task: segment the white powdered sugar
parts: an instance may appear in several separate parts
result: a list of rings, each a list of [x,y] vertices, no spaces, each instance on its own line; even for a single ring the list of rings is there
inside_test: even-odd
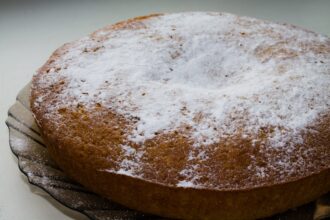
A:
[[[261,128],[270,127],[274,130],[268,138],[273,147],[283,147],[288,141],[303,142],[298,133],[330,108],[330,65],[329,38],[299,28],[228,14],[194,12],[190,13],[169,14],[140,21],[142,28],[107,30],[96,32],[94,38],[106,38],[100,43],[91,36],[77,41],[55,64],[64,67],[58,71],[52,70],[44,76],[43,83],[46,88],[61,77],[69,83],[60,95],[65,101],[68,96],[76,98],[71,102],[63,101],[56,108],[81,103],[87,106],[97,103],[110,108],[128,118],[133,116],[140,119],[128,137],[131,141],[142,143],[160,133],[170,132],[187,126],[191,127],[189,137],[195,142],[194,146],[207,145],[221,141],[224,136],[239,134],[244,138],[256,135]],[[124,151],[129,155],[134,154],[134,149],[126,146]],[[123,161],[123,167],[130,167],[129,161]],[[182,181],[179,185],[186,186],[190,182]],[[260,175],[265,175],[262,169]]]

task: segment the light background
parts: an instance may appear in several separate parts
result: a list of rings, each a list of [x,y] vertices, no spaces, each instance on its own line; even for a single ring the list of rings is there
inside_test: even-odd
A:
[[[290,23],[325,34],[330,35],[330,0],[324,0],[307,1],[301,0],[243,0],[239,1],[211,0],[190,1],[178,0],[135,0],[129,1],[125,0],[111,1],[67,1],[63,0],[47,1],[20,1],[0,1],[0,142],[0,220],[43,219],[51,220],[60,219],[86,219],[85,217],[60,205],[36,188],[28,184],[25,177],[18,171],[17,161],[9,149],[7,128],[4,124],[8,108],[13,104],[17,93],[31,78],[36,69],[40,67],[54,50],[66,42],[74,40],[108,24],[135,16],[158,12],[201,11],[223,11],[270,20]]]

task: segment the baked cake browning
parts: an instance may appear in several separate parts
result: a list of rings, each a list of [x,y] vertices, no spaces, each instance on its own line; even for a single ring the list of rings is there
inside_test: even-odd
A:
[[[254,212],[237,214],[240,218],[262,217],[304,203],[329,190],[330,142],[330,41],[328,37],[287,24],[280,24],[224,13],[195,13],[159,14],[135,18],[103,28],[82,39],[66,44],[57,50],[33,78],[31,104],[37,122],[55,160],[74,178],[86,186],[133,208],[172,217],[197,218],[204,216],[211,218],[224,211],[204,213],[184,214],[184,207],[166,207],[170,214],[160,208],[125,200],[118,192],[125,196],[125,189],[120,189],[111,184],[123,178],[128,186],[145,186],[158,188],[159,196],[166,191],[172,196],[179,193],[177,189],[185,190],[177,201],[185,201],[188,190],[200,200],[208,190],[220,193],[262,191],[265,186],[269,195],[262,199],[279,198],[272,186],[279,188],[290,185],[290,191],[301,181],[316,184],[314,180],[328,180],[316,186],[315,190],[293,201],[284,202],[277,207]],[[230,195],[229,200],[235,203],[235,196]],[[251,196],[257,205],[256,193]],[[107,189],[108,184],[118,191]],[[95,186],[91,179],[100,185]],[[292,193],[306,188],[302,187]],[[157,198],[156,194],[150,200]]]

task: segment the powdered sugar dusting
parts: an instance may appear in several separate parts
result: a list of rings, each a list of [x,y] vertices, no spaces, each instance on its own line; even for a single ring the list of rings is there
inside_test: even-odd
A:
[[[133,116],[140,119],[133,130],[128,136],[131,141],[141,143],[154,137],[156,133],[164,133],[178,130],[183,126],[191,126],[189,137],[194,141],[194,147],[220,142],[225,135],[240,134],[244,137],[257,135],[260,129],[270,127],[274,129],[267,138],[273,147],[285,147],[288,141],[303,142],[298,133],[330,108],[330,41],[327,37],[297,28],[224,13],[209,13],[196,12],[164,15],[143,20],[143,28],[123,29],[112,31],[100,31],[95,34],[96,38],[106,37],[101,44],[92,37],[86,37],[76,42],[70,49],[56,64],[64,68],[58,71],[51,69],[43,78],[43,84],[46,88],[61,77],[69,82],[60,96],[65,101],[52,108],[56,109],[81,103],[88,107],[98,103],[116,110],[119,114],[129,117]],[[131,161],[122,161],[123,172],[129,172]],[[66,101],[67,96],[76,97],[71,103]],[[131,148],[126,147],[126,153],[130,155],[134,153]],[[265,176],[264,170],[260,169],[257,175]],[[184,180],[179,186],[186,186],[190,184]],[[42,100],[42,96],[35,101]]]

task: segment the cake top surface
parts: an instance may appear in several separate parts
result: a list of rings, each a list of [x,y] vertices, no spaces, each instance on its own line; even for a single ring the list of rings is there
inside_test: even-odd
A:
[[[259,153],[277,152],[279,157],[271,159],[264,158],[266,165],[261,166],[253,162],[256,155],[249,155],[251,162],[243,168],[252,172],[257,179],[267,178],[271,172],[281,172],[287,174],[306,161],[293,160],[293,154],[306,155],[312,154],[313,148],[306,145],[305,135],[309,132],[309,127],[320,122],[320,118],[328,116],[330,106],[330,41],[328,37],[290,25],[274,23],[246,17],[240,17],[226,13],[188,12],[175,14],[157,15],[137,18],[106,27],[86,37],[64,46],[57,57],[51,60],[36,75],[32,89],[42,91],[32,104],[37,109],[43,109],[45,119],[50,117],[55,124],[62,120],[61,109],[73,109],[82,106],[89,115],[98,114],[94,106],[105,108],[130,122],[129,128],[124,129],[125,141],[120,143],[122,156],[117,167],[103,170],[114,170],[118,173],[135,176],[143,176],[139,169],[148,141],[174,133],[185,138],[190,145],[183,168],[177,172],[180,177],[173,185],[182,186],[202,186],[207,180],[198,185],[200,176],[196,175],[203,161],[207,161],[214,150],[233,141],[258,149]],[[49,102],[50,93],[54,92],[53,87],[61,82],[55,97]]]

